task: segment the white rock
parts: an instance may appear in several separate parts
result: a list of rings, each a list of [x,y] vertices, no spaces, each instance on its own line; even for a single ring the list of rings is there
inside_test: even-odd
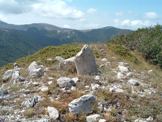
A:
[[[47,110],[50,118],[52,118],[54,120],[58,119],[59,115],[59,112],[56,108],[52,107],[48,107]]]
[[[129,72],[129,68],[125,66],[120,65],[119,64],[118,69],[121,73],[125,73]]]
[[[90,86],[86,85],[85,88],[88,89],[89,89]]]
[[[92,106],[95,101],[96,101],[96,97],[90,94],[86,94],[88,95],[84,95],[79,98],[73,100],[73,101],[68,104],[69,107],[69,111],[76,114],[83,113],[91,113],[92,111]]]
[[[97,122],[106,122],[106,120],[105,119],[101,119]]]
[[[28,69],[29,75],[33,77],[39,77],[43,76],[44,72],[44,69],[42,65],[38,65],[37,62],[33,61],[29,66]]]
[[[135,122],[148,122],[148,121],[142,118],[139,118],[134,121]]]
[[[152,120],[153,122],[153,117],[149,116],[146,120],[151,122]]]
[[[112,85],[109,89],[110,92],[123,93],[124,91],[121,87],[123,86],[119,85],[113,84],[115,85]]]
[[[72,86],[71,89],[71,91],[75,91],[76,89],[76,87]]]
[[[66,77],[59,77],[61,78],[57,79],[57,85],[58,83],[59,87],[64,88],[69,88],[70,90],[71,87],[76,85],[74,81],[70,78]]]
[[[154,71],[152,70],[148,70],[148,74],[152,73]]]
[[[136,79],[132,79],[128,80],[128,83],[132,85],[136,86],[140,84],[140,81]]]
[[[100,85],[98,84],[91,84],[91,86],[92,90],[96,90],[99,89]]]
[[[78,77],[75,77],[71,79],[76,83],[80,80],[79,79]]]
[[[133,76],[133,72],[129,72],[125,75],[128,77],[132,77]]]
[[[101,117],[99,114],[93,114],[88,116],[87,115],[86,120],[88,122],[98,122]]]
[[[39,89],[43,92],[48,92],[49,90],[47,86],[43,86]]]
[[[103,62],[107,62],[107,58],[104,58],[100,60]]]
[[[51,85],[53,82],[54,81],[48,81],[48,85]]]
[[[100,76],[98,75],[94,77],[94,80],[98,80],[96,81],[100,80]]]
[[[48,77],[48,80],[54,80],[54,78],[52,77]]]
[[[96,63],[95,58],[91,50],[88,46],[89,45],[83,45],[85,46],[81,49],[80,53],[79,51],[75,57],[75,61],[74,59],[75,63],[75,65],[77,70],[77,74],[80,75],[88,75],[97,74],[98,70],[97,72],[97,67]]]
[[[2,78],[4,81],[8,80],[12,77],[13,71],[14,70],[8,70],[3,74]]]
[[[120,72],[118,72],[117,75],[117,79],[121,80],[126,78],[124,74]]]
[[[13,71],[13,72],[11,80],[11,82],[12,80],[15,84],[17,80],[18,82],[20,77],[20,72],[17,70]]]
[[[66,59],[60,62],[59,66],[61,70],[63,70],[71,72],[76,72],[76,67],[74,62],[75,58],[76,57],[73,57]]]
[[[22,103],[22,106],[24,106],[28,108],[33,107],[38,103],[39,99],[39,97],[37,96],[33,96],[35,97],[30,98]]]
[[[56,60],[60,62],[65,60],[64,59],[64,58],[60,56],[56,56],[55,59]]]

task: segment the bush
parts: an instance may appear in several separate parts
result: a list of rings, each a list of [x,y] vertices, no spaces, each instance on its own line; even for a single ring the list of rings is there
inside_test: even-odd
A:
[[[110,49],[118,55],[119,55],[123,58],[128,60],[129,61],[136,63],[138,62],[138,60],[129,50],[129,49],[121,45],[117,44],[111,44],[113,43],[109,44],[108,45],[109,50]]]
[[[157,64],[161,66],[162,67],[161,55],[162,49],[162,26],[158,25],[157,26],[148,28],[138,29],[138,30],[127,35],[118,36],[111,40],[113,44],[118,44],[122,45],[130,50],[136,50],[142,53],[142,54],[146,60],[153,64]],[[123,53],[127,51],[125,49],[125,51]]]

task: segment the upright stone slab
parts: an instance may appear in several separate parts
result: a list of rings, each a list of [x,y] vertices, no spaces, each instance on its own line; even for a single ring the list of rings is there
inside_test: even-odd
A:
[[[81,50],[75,57],[75,60],[74,60],[76,67],[78,76],[79,75],[90,75],[97,74],[97,68],[95,58],[91,50],[88,46],[89,45],[84,45],[84,46]]]

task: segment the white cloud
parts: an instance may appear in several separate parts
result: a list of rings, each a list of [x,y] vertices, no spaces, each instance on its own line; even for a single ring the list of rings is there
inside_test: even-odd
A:
[[[84,17],[84,13],[83,12],[68,5],[67,4],[65,1],[61,0],[42,0],[42,2],[34,4],[33,3],[33,7],[32,5],[34,11],[39,14],[46,17],[60,18],[73,19],[82,19]]]
[[[153,24],[151,21],[147,20],[143,20],[137,19],[133,20],[129,19],[119,20],[120,19],[115,19],[114,22],[116,25],[124,27],[129,27],[133,28],[144,27],[149,26]]]
[[[158,14],[155,12],[147,12],[146,14],[145,12],[145,17],[147,17],[149,19],[157,19],[158,18]]]
[[[0,13],[7,14],[20,14],[30,12],[32,14],[36,14],[42,16],[56,18],[76,19],[82,19],[84,16],[84,12],[67,4],[66,0],[0,0]]]
[[[92,14],[96,12],[97,10],[94,8],[89,8],[87,11],[88,14]]]

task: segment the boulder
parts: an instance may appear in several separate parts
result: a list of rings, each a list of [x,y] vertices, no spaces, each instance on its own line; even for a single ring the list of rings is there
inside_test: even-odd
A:
[[[40,77],[44,75],[44,69],[42,65],[38,65],[37,62],[33,61],[29,66],[28,69],[29,75],[32,77]]]
[[[8,70],[3,74],[2,79],[4,81],[5,81],[9,80],[12,76],[14,70],[10,69],[12,70]]]
[[[61,61],[60,62],[59,66],[61,70],[72,72],[76,72],[76,67],[74,61],[75,57],[72,57]]]
[[[102,117],[98,114],[93,114],[86,117],[86,122],[98,122],[100,119]]]
[[[13,81],[15,84],[18,80],[19,82],[20,75],[20,71],[19,70],[15,70],[15,72],[14,70],[12,74],[11,81]]]
[[[79,98],[75,99],[71,102],[68,104],[69,110],[71,112],[76,114],[83,113],[91,113],[92,111],[92,106],[96,100],[96,97],[94,95],[88,94],[86,95],[84,95]]]
[[[96,63],[95,58],[91,50],[88,46],[89,45],[84,45],[84,47],[82,48],[80,52],[78,52],[74,59],[75,64],[78,76],[79,75],[92,75],[97,74],[98,70],[97,72],[97,67]]]
[[[53,107],[48,107],[47,110],[50,118],[54,120],[58,119],[59,115],[59,111],[55,108]]]
[[[65,88],[70,89],[71,87],[76,85],[76,84],[71,78],[65,77],[59,77],[61,78],[57,79],[57,84],[58,84],[60,88]]]

